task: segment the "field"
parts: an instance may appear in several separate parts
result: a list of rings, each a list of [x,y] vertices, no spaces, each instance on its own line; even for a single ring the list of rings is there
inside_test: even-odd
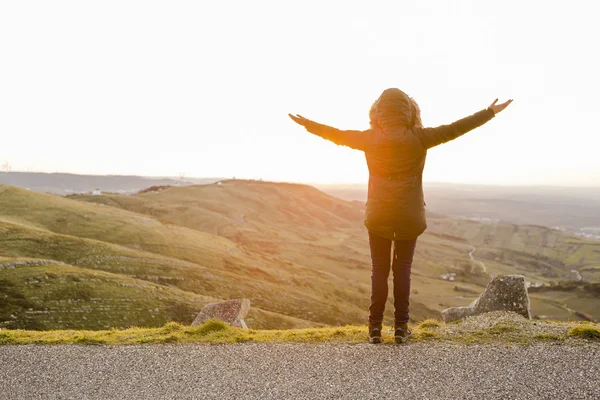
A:
[[[161,326],[170,321],[188,324],[207,302],[243,297],[250,298],[253,307],[246,321],[253,328],[283,329],[364,324],[369,302],[370,264],[366,229],[362,225],[364,204],[337,199],[307,185],[231,180],[219,184],[151,189],[135,195],[70,196],[66,198],[0,185],[0,297],[6,299],[0,307],[0,326],[12,328],[43,329],[95,329]],[[411,311],[413,322],[439,317],[445,307],[465,305],[475,299],[494,273],[521,273],[532,283],[546,284],[577,279],[577,272],[588,282],[599,281],[600,243],[543,227],[484,223],[432,214],[428,215],[429,231],[419,239],[412,278]],[[581,312],[600,320],[600,298],[586,291],[560,290],[532,293],[532,314],[551,319],[582,320]],[[441,279],[447,273],[455,273],[454,281]],[[385,321],[391,323],[391,298]]]

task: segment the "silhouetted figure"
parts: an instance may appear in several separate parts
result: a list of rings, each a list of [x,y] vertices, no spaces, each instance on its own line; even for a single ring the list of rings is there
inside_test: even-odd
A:
[[[307,131],[340,145],[344,145],[365,152],[369,172],[368,199],[366,208],[365,225],[368,229],[372,263],[372,286],[369,322],[369,338],[372,343],[380,343],[382,322],[388,293],[387,281],[391,265],[393,272],[395,313],[393,317],[396,343],[403,343],[408,336],[410,278],[412,262],[417,239],[426,229],[425,205],[422,186],[422,175],[428,149],[454,139],[487,122],[509,105],[512,100],[497,105],[497,99],[487,108],[451,124],[432,128],[424,128],[421,123],[420,110],[416,102],[399,89],[392,88],[384,91],[372,106],[369,114],[371,128],[365,131],[341,130],[309,120],[299,115],[288,115],[297,123],[305,127]],[[390,250],[394,243],[393,258]]]

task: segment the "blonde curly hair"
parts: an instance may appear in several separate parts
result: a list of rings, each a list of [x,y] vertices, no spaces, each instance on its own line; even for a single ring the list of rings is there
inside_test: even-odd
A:
[[[402,127],[411,129],[414,127],[422,127],[421,112],[420,108],[415,100],[399,89],[395,88],[391,88],[383,91],[379,98],[374,102],[369,113],[371,129],[380,129],[384,131],[388,131]]]

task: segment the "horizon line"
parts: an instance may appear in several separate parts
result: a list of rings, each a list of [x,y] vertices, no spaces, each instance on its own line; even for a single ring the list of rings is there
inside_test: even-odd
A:
[[[160,176],[129,174],[93,174],[66,172],[21,171],[0,171],[0,174],[5,173],[44,174],[50,175],[55,174],[97,177],[133,177],[151,179],[169,179],[183,181],[187,179],[192,179],[213,180],[217,181],[222,180],[235,180],[258,181],[278,183],[291,183],[304,184],[312,186],[341,185],[367,185],[369,181],[360,181],[348,182],[342,181],[318,182],[307,180],[300,180],[296,181],[245,177],[240,177],[196,176],[187,176],[179,177],[175,175],[170,176],[168,175]],[[423,183],[427,185],[439,185],[472,186],[503,187],[537,188],[573,188],[600,189],[600,185],[576,185],[533,183],[517,183],[513,184],[499,183],[485,183],[434,181],[424,180]]]

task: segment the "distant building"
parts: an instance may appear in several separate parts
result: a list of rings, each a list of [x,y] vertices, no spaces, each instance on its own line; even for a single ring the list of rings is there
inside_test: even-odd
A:
[[[544,285],[540,282],[532,282],[526,281],[525,284],[527,288],[532,287],[536,288],[541,287]]]
[[[441,279],[445,280],[454,281],[455,281],[456,275],[456,273],[446,273],[441,275]]]
[[[100,196],[102,193],[100,189],[96,189],[92,191],[92,196]]]

